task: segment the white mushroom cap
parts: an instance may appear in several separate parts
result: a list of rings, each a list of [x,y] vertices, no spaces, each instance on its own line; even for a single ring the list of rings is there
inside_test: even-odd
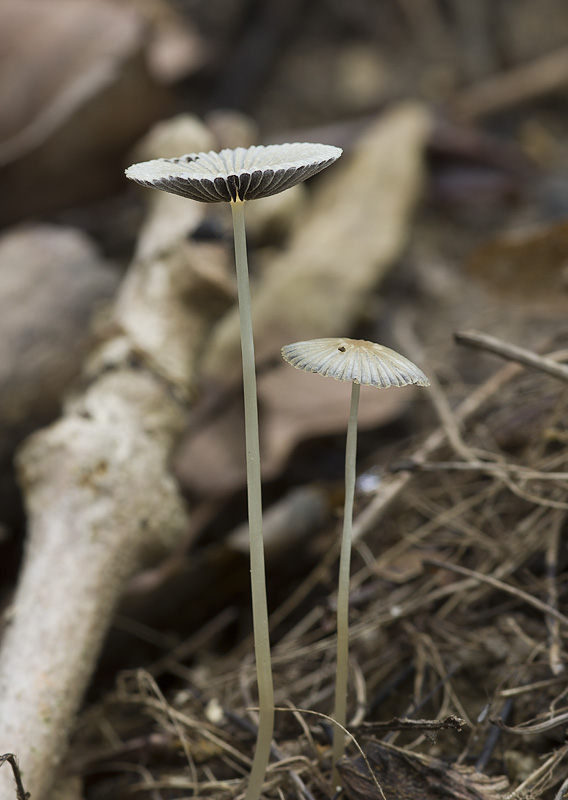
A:
[[[305,180],[333,163],[343,153],[340,148],[328,145],[305,143],[295,143],[222,150],[218,152],[194,153],[171,159],[158,159],[133,165],[126,170],[126,177],[144,185],[203,202],[226,202],[256,199],[278,193]]]
[[[325,338],[298,342],[284,346],[281,351],[284,359],[293,366],[304,371],[316,373],[342,381],[347,381],[379,388],[398,387],[413,384],[428,386],[430,381],[415,364],[392,349],[369,341],[344,338]]]

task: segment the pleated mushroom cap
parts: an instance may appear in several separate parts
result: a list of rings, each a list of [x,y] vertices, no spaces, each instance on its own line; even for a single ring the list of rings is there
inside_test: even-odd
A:
[[[429,380],[415,364],[392,349],[369,341],[344,338],[325,338],[298,342],[284,346],[281,351],[284,360],[299,369],[339,380],[380,388],[399,387],[411,384],[422,386],[429,386]]]
[[[333,163],[343,153],[340,148],[328,145],[305,143],[295,143],[220,150],[220,152],[194,153],[171,159],[158,159],[133,165],[125,171],[126,177],[150,188],[155,188],[202,202],[226,202],[257,199],[279,193],[307,179]]]

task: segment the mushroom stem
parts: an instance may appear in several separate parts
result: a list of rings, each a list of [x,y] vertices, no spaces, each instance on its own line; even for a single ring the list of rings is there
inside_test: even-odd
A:
[[[337,651],[334,719],[344,727],[346,726],[349,641],[349,599],[350,565],[352,538],[353,512],[356,476],[357,422],[360,391],[360,384],[352,383],[351,401],[346,443],[345,470],[345,492],[344,519],[340,554],[337,605]],[[336,786],[340,779],[335,764],[344,754],[344,731],[335,725],[333,737],[333,782]]]
[[[262,509],[259,432],[255,363],[244,212],[244,203],[238,200],[231,203],[234,237],[237,285],[240,321],[244,400],[248,503],[250,547],[251,587],[255,652],[259,701],[259,721],[256,747],[245,800],[259,800],[267,766],[269,761],[274,723],[274,700],[270,648],[262,527]]]
[[[344,523],[341,546],[337,603],[337,656],[334,719],[338,724],[334,727],[332,780],[337,787],[340,779],[336,764],[344,752],[347,699],[348,671],[348,635],[350,560],[353,528],[353,511],[356,476],[357,420],[361,384],[381,388],[413,384],[428,386],[429,380],[416,365],[395,351],[377,343],[347,338],[325,338],[308,341],[301,341],[282,347],[283,359],[296,368],[352,383],[351,403],[346,442]]]

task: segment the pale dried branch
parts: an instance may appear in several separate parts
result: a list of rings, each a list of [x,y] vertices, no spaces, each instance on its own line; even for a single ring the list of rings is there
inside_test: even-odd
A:
[[[134,262],[118,300],[116,317],[121,333],[101,349],[89,366],[90,385],[83,395],[68,405],[60,421],[29,439],[18,455],[19,474],[28,512],[29,531],[23,568],[0,654],[0,750],[17,753],[33,800],[46,800],[78,709],[121,592],[133,571],[169,553],[187,526],[185,505],[169,467],[172,450],[185,423],[186,410],[180,400],[191,395],[195,357],[218,306],[206,301],[219,293],[218,277],[222,270],[218,247],[183,242],[184,232],[151,262]],[[9,797],[10,776],[0,773],[0,798]],[[183,309],[183,304],[197,293],[199,304]],[[198,149],[205,132],[194,143]]]

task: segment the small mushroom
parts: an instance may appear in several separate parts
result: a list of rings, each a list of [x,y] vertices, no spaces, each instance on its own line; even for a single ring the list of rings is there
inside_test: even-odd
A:
[[[259,702],[259,722],[256,748],[245,800],[258,800],[270,755],[274,718],[274,704],[264,563],[259,433],[254,350],[244,211],[244,202],[276,194],[305,180],[331,164],[342,154],[341,149],[333,146],[305,143],[288,144],[229,149],[214,152],[191,154],[171,159],[159,159],[133,165],[126,170],[126,176],[140,184],[203,202],[230,202],[232,212],[241,336],[244,399],[252,605]]]
[[[346,442],[344,520],[341,544],[337,605],[337,656],[334,719],[344,728],[346,724],[348,665],[348,618],[350,563],[356,471],[357,419],[361,384],[378,388],[399,387],[411,384],[429,386],[428,379],[417,366],[394,350],[369,341],[344,338],[326,338],[299,342],[284,346],[281,351],[284,360],[301,370],[352,383],[351,403]],[[344,732],[339,726],[334,726],[333,761],[335,765],[344,752]],[[337,784],[339,776],[334,766],[333,781]]]

